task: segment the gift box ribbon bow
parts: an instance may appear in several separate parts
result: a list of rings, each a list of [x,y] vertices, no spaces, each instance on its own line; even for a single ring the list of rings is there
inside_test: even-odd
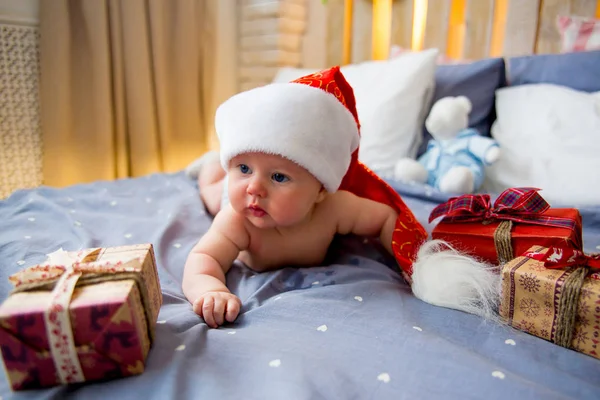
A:
[[[545,268],[552,269],[563,269],[574,266],[583,266],[587,267],[591,270],[600,271],[600,254],[586,255],[582,251],[566,247],[550,247],[549,250],[528,252],[523,256],[543,262]]]
[[[429,218],[430,223],[438,217],[445,216],[450,222],[464,222],[503,220],[566,228],[575,230],[577,222],[569,218],[542,215],[551,207],[538,192],[541,189],[533,188],[509,188],[500,194],[492,205],[489,194],[469,194],[451,198],[446,202],[433,209]]]
[[[69,306],[73,292],[81,278],[96,277],[97,281],[108,280],[118,274],[126,274],[131,278],[135,277],[137,270],[131,263],[137,263],[137,258],[124,262],[120,261],[116,263],[96,261],[103,249],[99,248],[76,252],[66,252],[62,248],[50,254],[44,264],[29,267],[10,276],[9,279],[17,292],[52,286],[51,300],[45,311],[44,317],[50,350],[61,383],[68,383],[81,382],[85,380],[75,346],[70,318]],[[110,278],[102,280],[102,276]]]
[[[582,251],[567,247],[561,246],[526,252],[522,256],[542,262],[545,268],[554,269],[565,269],[569,267],[576,267],[571,270],[569,275],[563,280],[560,299],[558,305],[556,324],[552,341],[557,344],[568,348],[572,346],[575,324],[580,296],[585,279],[588,275],[591,272],[600,270],[600,254],[586,255]]]

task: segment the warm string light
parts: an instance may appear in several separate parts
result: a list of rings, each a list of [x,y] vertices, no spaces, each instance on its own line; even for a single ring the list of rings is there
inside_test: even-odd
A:
[[[494,9],[492,31],[490,42],[490,46],[489,55],[493,57],[500,57],[503,53],[503,49],[507,14],[508,8],[508,0],[496,0],[494,3]]]
[[[372,59],[377,60],[388,59],[391,42],[392,10],[392,0],[373,0],[372,35]],[[449,0],[450,8],[447,34],[446,53],[449,57],[459,59],[463,56],[466,23],[465,19],[467,0]],[[508,0],[496,0],[494,4],[494,14],[490,42],[489,55],[496,56],[502,54],[508,5]],[[419,51],[424,49],[425,30],[427,22],[428,6],[428,0],[413,0],[411,50]],[[353,22],[353,0],[345,0],[344,20],[343,61],[345,65],[351,62],[351,53]],[[600,19],[600,0],[598,0],[596,14]]]
[[[352,53],[352,41],[353,37],[352,33],[353,29],[353,0],[344,0],[344,20],[342,59],[342,63],[346,65],[351,63]]]
[[[419,51],[423,49],[426,22],[427,16],[428,4],[428,0],[414,0],[413,5],[413,25],[412,32],[411,49],[414,51]]]
[[[372,34],[372,42],[373,60],[383,60],[388,59],[391,39],[392,7],[392,0],[373,0]]]
[[[450,10],[449,23],[447,35],[447,46],[446,53],[450,58],[457,59],[461,59],[463,54],[464,40],[466,27],[465,23],[466,9],[466,0],[452,0]]]

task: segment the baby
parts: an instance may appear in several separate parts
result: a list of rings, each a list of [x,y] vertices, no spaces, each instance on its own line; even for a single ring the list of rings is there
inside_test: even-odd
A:
[[[216,114],[215,124],[221,147],[219,160],[205,157],[198,173],[201,196],[209,212],[215,216],[211,227],[190,252],[185,265],[182,288],[194,311],[203,318],[207,325],[214,328],[236,319],[242,303],[226,286],[225,275],[236,258],[255,271],[266,271],[285,266],[308,266],[321,264],[335,234],[350,234],[378,237],[383,245],[401,264],[409,265],[415,246],[427,236],[424,229],[414,218],[396,192],[358,161],[359,125],[352,90],[337,67],[284,84],[273,84],[238,94],[221,105]]]

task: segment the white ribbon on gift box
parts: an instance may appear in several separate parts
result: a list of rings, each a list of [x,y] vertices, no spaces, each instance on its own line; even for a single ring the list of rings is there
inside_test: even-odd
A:
[[[82,273],[74,270],[74,265],[80,261],[76,258],[72,259],[70,255],[61,249],[49,255],[48,263],[52,265],[61,265],[66,268],[56,284],[52,294],[52,299],[44,314],[48,341],[59,378],[62,383],[71,383],[84,381],[85,377],[82,370],[75,347],[69,312],[69,304],[77,282]]]

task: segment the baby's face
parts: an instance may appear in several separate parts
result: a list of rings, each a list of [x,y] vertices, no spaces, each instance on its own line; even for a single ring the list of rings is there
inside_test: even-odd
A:
[[[279,156],[260,153],[247,153],[236,156],[229,162],[228,177],[229,182],[228,191],[231,204],[235,211],[244,215],[251,223],[260,228],[289,227],[302,222],[306,219],[315,204],[324,198],[325,192],[320,182],[306,170],[293,162]]]

